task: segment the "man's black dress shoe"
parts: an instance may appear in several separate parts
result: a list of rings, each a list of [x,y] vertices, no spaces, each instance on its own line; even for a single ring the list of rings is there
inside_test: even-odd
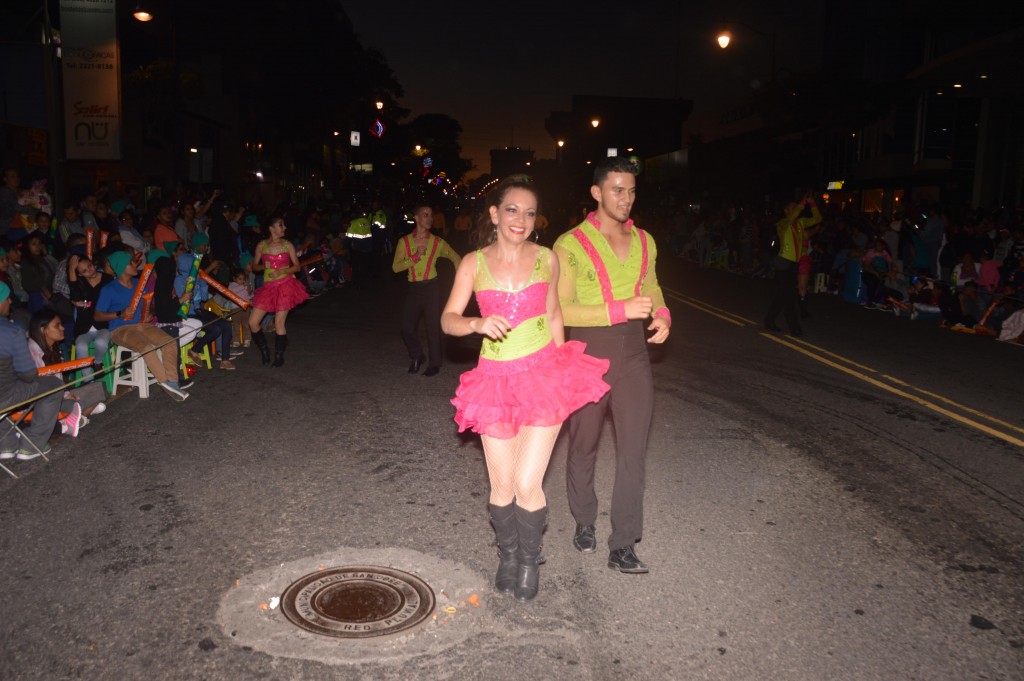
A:
[[[424,374],[425,377],[431,377],[437,375],[440,371],[440,367],[428,367]]]
[[[596,549],[596,542],[595,527],[592,525],[577,525],[573,540],[573,546],[579,551],[583,553],[593,553]]]
[[[645,574],[649,572],[649,568],[637,557],[633,545],[611,551],[609,555],[608,567],[627,574]]]
[[[422,365],[426,361],[426,357],[421,355],[418,359],[413,360],[409,367],[408,372],[412,374],[418,373]]]
[[[763,325],[766,330],[774,332],[781,332],[781,328],[776,325],[775,323],[770,321],[766,319]]]

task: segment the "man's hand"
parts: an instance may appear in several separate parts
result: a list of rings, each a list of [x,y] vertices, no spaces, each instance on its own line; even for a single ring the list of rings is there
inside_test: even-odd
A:
[[[653,303],[652,298],[645,296],[635,296],[624,301],[624,311],[627,319],[645,319],[649,317],[653,308]]]
[[[663,343],[668,338],[670,331],[670,324],[667,319],[660,317],[655,317],[652,322],[647,328],[648,331],[655,331],[655,333],[649,338],[647,342],[657,344]]]

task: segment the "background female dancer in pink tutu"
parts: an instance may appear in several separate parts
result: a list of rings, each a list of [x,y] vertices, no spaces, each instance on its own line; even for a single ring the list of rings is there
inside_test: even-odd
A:
[[[260,352],[263,365],[270,363],[270,353],[266,339],[261,327],[263,319],[267,313],[274,313],[275,335],[275,356],[272,367],[281,367],[284,363],[284,354],[288,341],[285,323],[289,310],[308,299],[309,295],[304,286],[293,276],[300,268],[294,245],[284,238],[286,227],[283,217],[276,217],[270,222],[269,238],[257,244],[251,266],[254,272],[264,271],[263,285],[256,289],[252,301],[253,308],[249,320],[249,326],[253,340]]]
[[[442,315],[442,327],[446,334],[462,337],[476,332],[484,336],[478,367],[463,374],[453,402],[460,431],[468,429],[481,434],[491,488],[489,510],[499,549],[499,564],[494,586],[500,591],[513,594],[519,602],[534,599],[539,587],[538,560],[547,511],[542,482],[559,429],[570,413],[589,402],[597,402],[609,388],[601,378],[609,363],[584,354],[584,344],[565,341],[557,291],[558,261],[551,251],[531,241],[539,199],[530,181],[522,176],[512,176],[499,183],[487,196],[488,209],[477,228],[477,241],[481,248],[463,259],[457,270],[452,292]],[[483,317],[462,316],[473,293]]]

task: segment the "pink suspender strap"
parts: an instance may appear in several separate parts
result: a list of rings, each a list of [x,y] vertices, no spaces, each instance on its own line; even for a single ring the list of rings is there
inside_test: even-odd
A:
[[[637,228],[637,231],[640,238],[642,253],[641,269],[639,278],[635,286],[635,295],[639,296],[641,293],[641,288],[647,273],[649,264],[649,258],[647,236],[644,230]]]
[[[610,279],[607,270],[594,245],[581,229],[576,229],[573,233],[592,263],[598,278],[603,300],[608,305],[609,321],[613,325],[627,321],[624,308],[624,301],[616,301],[613,296]]]
[[[436,254],[438,249],[440,240],[435,237],[433,240],[433,244],[424,269],[423,281],[429,280],[429,274]]]

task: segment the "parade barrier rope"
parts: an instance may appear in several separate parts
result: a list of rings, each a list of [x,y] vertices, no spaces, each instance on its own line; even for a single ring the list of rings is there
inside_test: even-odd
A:
[[[50,390],[34,395],[27,399],[17,403],[0,408],[0,416],[8,415],[36,402],[45,397],[67,390],[73,390],[74,386],[81,383],[83,379],[75,379]],[[189,332],[193,331],[197,334],[207,327],[222,319],[228,319],[242,310],[234,310],[223,316],[206,323],[199,327],[190,328]],[[166,346],[172,344],[178,345],[179,338],[172,336],[169,340],[153,348],[136,354],[141,357],[161,349]],[[131,359],[114,363],[103,371],[119,371],[122,366],[133,361],[138,357],[132,357]],[[61,365],[49,365],[56,367]]]

